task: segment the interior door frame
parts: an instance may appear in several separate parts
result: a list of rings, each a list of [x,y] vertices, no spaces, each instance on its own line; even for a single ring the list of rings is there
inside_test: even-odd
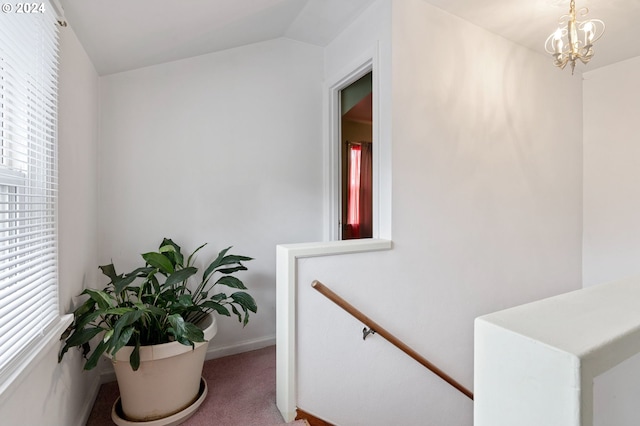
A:
[[[325,241],[337,241],[342,239],[342,198],[341,177],[342,151],[341,128],[341,91],[368,73],[372,72],[372,142],[373,162],[372,166],[373,174],[373,239],[378,237],[379,211],[378,181],[379,171],[378,127],[379,123],[378,87],[376,59],[376,55],[370,54],[356,63],[340,76],[332,80],[327,89],[327,120],[325,129],[329,129],[325,152],[326,164],[325,170],[327,174],[325,181]]]

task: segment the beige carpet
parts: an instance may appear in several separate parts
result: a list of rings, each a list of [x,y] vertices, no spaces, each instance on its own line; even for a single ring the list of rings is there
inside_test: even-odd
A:
[[[207,382],[208,392],[206,399],[195,414],[182,424],[186,426],[273,426],[286,424],[275,405],[275,345],[262,349],[217,359],[206,361],[203,371],[203,376]],[[110,426],[114,424],[111,419],[111,409],[119,395],[117,385],[113,382],[102,385],[87,424],[89,426]],[[289,424],[300,426],[308,425],[307,421],[299,420]]]

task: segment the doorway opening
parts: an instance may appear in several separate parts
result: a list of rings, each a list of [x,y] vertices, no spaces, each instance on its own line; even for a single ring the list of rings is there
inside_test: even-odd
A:
[[[372,73],[369,72],[340,91],[340,139],[341,211],[341,240],[351,239],[368,238],[373,237],[373,116]]]

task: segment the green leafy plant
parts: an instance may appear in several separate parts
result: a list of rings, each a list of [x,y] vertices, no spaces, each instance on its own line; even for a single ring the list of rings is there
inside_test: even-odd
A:
[[[98,267],[111,280],[103,290],[86,289],[82,293],[89,298],[74,311],[74,321],[61,337],[65,344],[59,353],[59,362],[71,347],[81,347],[86,360],[84,368],[89,370],[95,367],[101,355],[106,354],[115,355],[123,346],[134,346],[129,362],[133,370],[137,370],[140,363],[139,347],[176,341],[193,347],[194,343],[204,341],[203,331],[196,325],[212,312],[227,316],[236,315],[243,326],[248,323],[250,312],[257,313],[257,306],[254,299],[245,291],[236,291],[228,295],[222,292],[213,292],[222,286],[238,290],[246,290],[245,284],[232,274],[248,269],[241,263],[253,258],[228,253],[231,247],[224,249],[205,269],[196,285],[192,287],[189,282],[199,270],[193,265],[196,253],[207,244],[202,245],[189,255],[186,262],[179,246],[170,239],[164,238],[158,251],[141,254],[146,264],[128,273],[118,274],[113,264]],[[91,354],[90,341],[102,333],[102,337]]]

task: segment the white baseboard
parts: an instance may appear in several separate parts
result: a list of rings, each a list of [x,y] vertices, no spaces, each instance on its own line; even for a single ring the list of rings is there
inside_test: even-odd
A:
[[[215,347],[215,340],[214,338],[212,345],[210,345],[205,356],[205,360],[209,360],[237,354],[251,351],[274,345],[276,344],[276,336],[274,335],[243,341],[231,345]],[[102,369],[100,377],[100,384],[116,381],[116,377],[113,368],[110,364],[105,363],[101,365]]]
[[[205,359],[209,360],[251,351],[274,345],[276,344],[276,335],[272,335],[255,339],[243,341],[232,345],[218,347],[210,346],[207,351]],[[214,343],[215,345],[215,338]]]
[[[98,395],[99,390],[102,383],[102,375],[100,376],[96,376],[91,385],[89,392],[87,393],[84,405],[83,404],[84,408],[80,414],[79,419],[78,426],[83,426],[87,424],[90,415]],[[115,379],[115,373],[114,375],[114,381]]]
[[[101,372],[100,381],[101,384],[112,382],[116,381],[116,377],[115,372],[112,367],[109,369],[105,369],[105,370]]]

